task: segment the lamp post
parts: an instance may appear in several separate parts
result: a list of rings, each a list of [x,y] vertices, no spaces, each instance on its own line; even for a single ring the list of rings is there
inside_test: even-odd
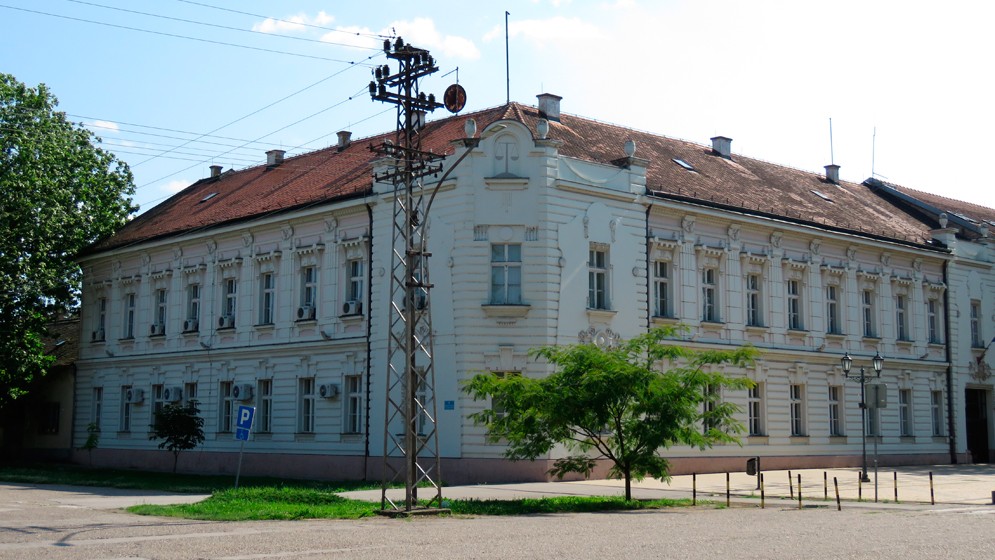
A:
[[[862,465],[861,482],[870,482],[867,472],[866,441],[867,421],[866,414],[865,385],[871,377],[865,371],[863,365],[859,369],[859,374],[850,375],[853,361],[848,352],[841,359],[841,364],[846,379],[860,383],[861,399],[860,404],[862,420]],[[874,372],[874,378],[880,378],[884,360],[877,351],[875,355],[872,359],[872,364]]]

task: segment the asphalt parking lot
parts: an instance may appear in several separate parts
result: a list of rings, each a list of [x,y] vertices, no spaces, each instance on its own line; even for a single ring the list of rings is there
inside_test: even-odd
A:
[[[747,487],[756,479],[730,477],[730,486],[742,486],[731,508],[702,507],[615,513],[541,515],[514,517],[429,517],[406,520],[373,518],[351,521],[327,520],[271,522],[208,522],[135,516],[121,510],[125,505],[197,500],[198,496],[88,488],[0,484],[0,559],[214,558],[235,560],[293,558],[382,558],[388,555],[409,558],[714,558],[723,554],[736,558],[988,558],[995,557],[995,506],[990,505],[991,488],[995,485],[995,470],[987,466],[950,468],[942,485],[938,467],[934,468],[935,491],[951,500],[934,506],[910,500],[919,484],[913,471],[899,471],[900,503],[844,502],[842,512],[821,498],[821,471],[801,471],[804,491],[813,478],[813,497],[800,510],[794,501],[773,496],[761,510]],[[455,499],[460,492],[480,498],[547,495],[610,494],[622,490],[615,480],[464,487],[447,488],[444,495]],[[670,487],[648,480],[637,486],[637,495],[678,495],[688,491],[684,477],[676,477]],[[712,494],[716,483],[708,474],[696,476],[702,500]],[[724,500],[725,475],[718,475],[718,501]],[[779,472],[764,475],[774,492]],[[987,499],[969,495],[972,488],[979,493],[987,487]],[[782,485],[787,490],[787,471]]]

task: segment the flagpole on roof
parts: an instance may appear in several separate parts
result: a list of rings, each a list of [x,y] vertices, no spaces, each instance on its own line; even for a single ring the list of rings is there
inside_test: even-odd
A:
[[[506,46],[506,102],[510,105],[510,68],[509,45],[508,22],[508,17],[511,13],[507,11],[505,13]]]

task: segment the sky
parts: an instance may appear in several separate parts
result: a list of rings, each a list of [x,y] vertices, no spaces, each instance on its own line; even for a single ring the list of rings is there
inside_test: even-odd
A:
[[[509,0],[505,2],[283,0],[278,2],[214,0],[0,0],[0,70],[33,87],[44,82],[59,99],[59,109],[100,136],[103,147],[130,165],[136,181],[135,201],[143,212],[208,174],[210,164],[239,169],[265,162],[265,150],[284,148],[289,156],[336,144],[336,131],[350,130],[357,139],[394,129],[394,106],[371,101],[367,89],[373,66],[384,64],[383,37],[400,35],[409,44],[430,50],[441,70],[422,81],[420,90],[440,96],[448,85],[457,82],[467,90],[467,112],[502,105],[508,99],[535,106],[537,93],[559,94],[563,112],[707,145],[712,135],[731,137],[733,153],[821,174],[828,163],[840,164],[841,179],[859,182],[871,176],[914,189],[995,207],[987,136],[995,130],[991,58],[995,51],[995,33],[990,33],[995,4],[977,1],[771,0]],[[440,108],[429,119],[450,116]]]

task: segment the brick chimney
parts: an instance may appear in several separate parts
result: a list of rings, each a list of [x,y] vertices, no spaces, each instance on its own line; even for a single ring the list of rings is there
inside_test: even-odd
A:
[[[712,145],[712,149],[715,154],[727,159],[731,159],[731,145],[732,139],[722,136],[711,137]]]
[[[545,93],[537,95],[538,103],[538,109],[541,117],[545,118],[550,121],[560,122],[560,102],[563,97],[552,94]]]

